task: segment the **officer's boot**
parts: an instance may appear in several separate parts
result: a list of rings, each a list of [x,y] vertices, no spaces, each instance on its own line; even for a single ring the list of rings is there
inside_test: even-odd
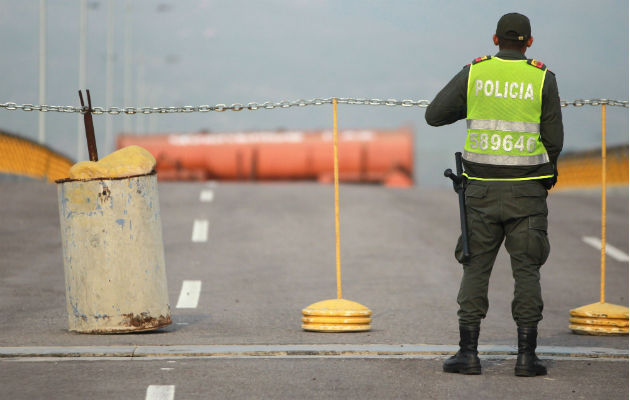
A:
[[[459,344],[460,348],[456,354],[445,361],[443,365],[443,371],[446,372],[468,374],[473,375],[477,375],[481,374],[481,366],[477,348],[480,329],[479,327],[470,327],[460,326],[460,340]]]
[[[515,375],[529,377],[547,374],[547,370],[535,353],[535,351],[537,344],[537,328],[524,328],[518,327],[518,354],[515,369]]]

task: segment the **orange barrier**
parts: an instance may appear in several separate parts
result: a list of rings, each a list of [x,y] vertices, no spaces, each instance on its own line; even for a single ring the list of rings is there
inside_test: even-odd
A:
[[[24,138],[18,136],[0,132],[0,173],[23,175],[38,179],[44,179],[51,183],[58,179],[67,178],[69,170],[73,163],[70,159],[43,146]]]
[[[117,138],[118,148],[134,144],[143,147],[153,154],[157,161],[158,178],[164,180],[258,180],[262,181],[279,180],[315,180],[326,183],[333,183],[333,154],[332,131],[280,131],[272,132],[207,133],[154,135],[148,136],[122,135]],[[413,157],[413,131],[409,126],[396,130],[344,130],[339,133],[339,181],[381,183],[390,186],[407,187],[412,185]]]
[[[558,181],[554,189],[598,187],[602,185],[602,172],[601,149],[595,150],[563,154],[558,160]],[[607,147],[606,177],[607,185],[623,185],[627,186],[629,183],[629,172],[628,145]]]

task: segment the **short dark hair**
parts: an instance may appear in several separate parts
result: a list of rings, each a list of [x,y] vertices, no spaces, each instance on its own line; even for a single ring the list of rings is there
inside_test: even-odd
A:
[[[527,41],[525,40],[521,41],[517,40],[503,38],[499,37],[498,40],[499,44],[498,44],[500,49],[516,50],[520,50],[524,47],[526,46]]]

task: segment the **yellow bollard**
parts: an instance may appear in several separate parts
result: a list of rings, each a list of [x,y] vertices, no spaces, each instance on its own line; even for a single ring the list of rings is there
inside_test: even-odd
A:
[[[350,301],[342,298],[340,255],[339,199],[338,166],[338,140],[337,117],[337,99],[333,97],[333,138],[334,160],[335,222],[336,244],[336,267],[337,289],[337,299],[324,300],[313,304],[302,310],[302,328],[307,331],[328,332],[346,332],[367,331],[371,329],[371,311],[366,307],[356,302]]]
[[[151,330],[169,325],[171,321],[168,298],[156,173],[122,178],[101,178],[89,180],[75,180],[69,179],[58,181],[58,198],[64,263],[69,330],[84,333],[118,333]]]
[[[602,103],[602,149],[601,158],[602,162],[601,227],[601,259],[600,282],[600,302],[587,305],[574,309],[570,310],[569,328],[574,333],[578,334],[608,336],[627,335],[628,331],[629,311],[628,307],[611,304],[605,302],[605,269],[606,229],[606,115],[606,105]]]

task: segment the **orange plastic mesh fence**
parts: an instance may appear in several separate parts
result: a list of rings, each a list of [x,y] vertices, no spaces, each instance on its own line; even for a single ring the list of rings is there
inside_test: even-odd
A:
[[[67,178],[69,170],[73,163],[70,159],[53,151],[46,147],[33,142],[27,139],[1,132],[0,133],[0,173],[22,175],[53,182],[58,179]]]
[[[602,172],[601,149],[589,151],[572,153],[561,155],[558,161],[558,181],[555,187],[561,189],[565,188],[592,187],[601,186],[602,180]],[[608,147],[606,153],[606,180],[607,186],[613,186],[628,185],[629,179],[629,174],[628,145]]]

